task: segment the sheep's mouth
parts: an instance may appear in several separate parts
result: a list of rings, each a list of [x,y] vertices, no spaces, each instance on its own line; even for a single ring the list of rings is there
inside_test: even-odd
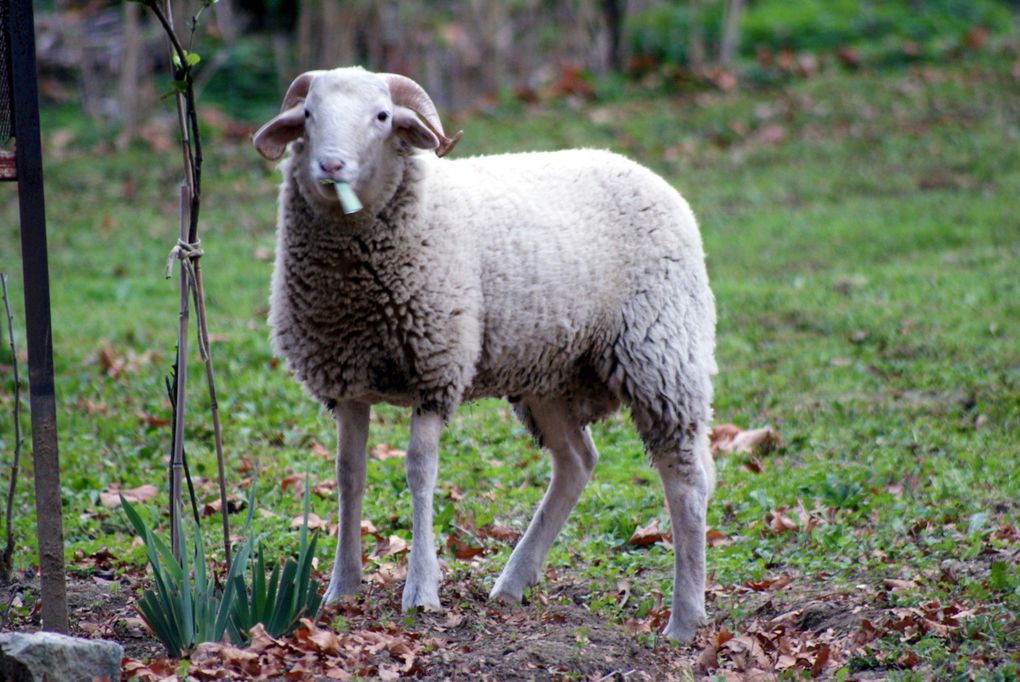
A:
[[[359,212],[363,207],[356,193],[349,183],[342,181],[338,181],[327,179],[322,179],[319,184],[324,188],[331,185],[343,212],[348,215]]]

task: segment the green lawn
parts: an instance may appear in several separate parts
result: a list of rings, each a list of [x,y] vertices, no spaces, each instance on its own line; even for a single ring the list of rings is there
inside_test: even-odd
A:
[[[1017,532],[1020,489],[1020,87],[1011,58],[986,57],[951,65],[873,74],[830,74],[771,90],[668,98],[639,93],[622,102],[579,107],[557,102],[534,108],[510,105],[449,123],[466,131],[457,154],[580,146],[610,147],[661,171],[689,200],[700,218],[719,312],[716,420],[745,427],[773,425],[786,444],[750,463],[744,455],[722,455],[708,523],[721,534],[709,551],[711,628],[741,632],[761,618],[831,594],[875,607],[874,619],[933,606],[971,611],[945,631],[886,629],[828,669],[830,674],[944,679],[958,675],[1013,680],[1020,672],[1020,582]],[[122,514],[101,507],[98,494],[113,485],[164,484],[169,435],[163,379],[173,358],[177,313],[176,284],[161,277],[166,254],[175,241],[179,154],[136,147],[119,151],[70,111],[46,111],[45,159],[67,557],[108,547],[120,560],[142,564]],[[257,473],[262,509],[255,523],[277,549],[297,547],[289,520],[300,512],[300,497],[279,481],[310,466],[314,481],[330,479],[335,435],[329,418],[271,358],[265,324],[278,176],[248,145],[224,141],[209,131],[202,229],[205,273],[232,494],[243,498],[242,482]],[[667,526],[660,489],[624,414],[594,428],[603,459],[548,562],[585,589],[585,603],[612,623],[647,618],[671,583],[671,553],[661,544],[636,549],[627,542],[635,527],[655,519]],[[502,402],[484,401],[462,407],[443,439],[436,525],[440,543],[496,524],[522,530],[544,489],[550,467]],[[410,507],[400,458],[371,461],[365,512],[381,534],[409,537]],[[198,358],[192,363],[187,446],[195,475],[213,479],[216,469]],[[0,269],[9,272],[19,308],[21,290],[14,188],[2,188],[11,198],[0,207]],[[406,444],[407,414],[384,406],[375,411],[369,447]],[[27,568],[35,551],[28,465],[16,504],[20,568]],[[0,456],[10,457],[12,381],[7,370],[0,379]],[[509,554],[510,543],[487,538],[482,577],[491,584]],[[739,586],[785,575],[794,579],[786,589],[743,596]],[[787,515],[798,527],[782,533],[770,530],[766,516]],[[314,497],[317,515],[336,521],[332,498]],[[320,542],[321,571],[331,564],[332,541]],[[468,572],[467,564],[446,553],[453,577]],[[621,607],[618,580],[628,580],[631,596]],[[216,519],[205,528],[215,548]],[[891,589],[882,579],[909,581]]]

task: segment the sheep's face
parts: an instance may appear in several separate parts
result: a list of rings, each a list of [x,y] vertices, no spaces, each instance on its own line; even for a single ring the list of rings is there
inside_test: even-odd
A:
[[[333,183],[344,182],[352,186],[362,199],[370,201],[378,195],[388,158],[413,146],[422,149],[438,149],[440,140],[414,110],[395,102],[393,87],[384,76],[355,68],[343,68],[329,71],[309,72],[297,78],[288,90],[281,113],[258,131],[254,138],[256,148],[265,158],[278,159],[290,143],[296,170],[306,195],[327,203],[337,204]]]
[[[332,183],[339,181],[349,183],[358,193],[366,193],[379,171],[386,142],[392,134],[394,106],[386,84],[377,76],[364,72],[349,73],[333,71],[318,76],[312,83],[303,105],[304,129],[304,143],[294,162],[304,165],[304,173],[324,198],[335,199]]]

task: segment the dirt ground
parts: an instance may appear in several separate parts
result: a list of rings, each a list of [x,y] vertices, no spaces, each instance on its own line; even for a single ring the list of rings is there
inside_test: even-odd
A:
[[[361,593],[323,609],[315,623],[305,620],[289,638],[274,638],[254,630],[251,644],[245,649],[209,643],[196,647],[186,667],[163,657],[162,647],[149,633],[132,606],[145,576],[138,570],[115,573],[99,561],[95,569],[68,575],[68,601],[72,635],[118,641],[125,649],[124,679],[163,682],[183,673],[187,680],[329,680],[333,679],[506,680],[694,680],[714,676],[728,680],[769,680],[784,672],[826,680],[854,657],[861,661],[871,643],[884,634],[926,632],[951,640],[963,610],[894,607],[887,594],[899,585],[857,586],[842,592],[825,592],[813,581],[785,574],[770,580],[732,586],[710,585],[707,594],[709,614],[731,612],[735,602],[747,616],[740,624],[708,623],[690,645],[676,646],[656,636],[669,614],[661,609],[616,625],[589,611],[589,589],[572,576],[550,572],[526,605],[513,607],[489,601],[482,577],[449,579],[443,585],[444,612],[400,613],[399,602],[403,577],[399,570],[368,572]],[[38,629],[37,577],[22,575],[10,588],[14,598],[4,629],[25,630]],[[853,680],[884,680],[891,669],[877,662],[871,666],[854,665]],[[896,665],[924,673],[910,660]],[[981,570],[962,563],[959,571]]]
[[[574,586],[563,584],[542,594],[539,600],[517,608],[489,602],[481,586],[465,583],[444,585],[444,597],[452,606],[442,613],[423,612],[407,617],[399,612],[399,588],[368,583],[360,596],[324,609],[317,621],[319,632],[333,628],[350,637],[337,647],[354,651],[355,655],[335,657],[349,666],[294,671],[287,658],[302,650],[299,644],[285,655],[264,654],[263,665],[245,671],[231,667],[231,654],[204,649],[195,656],[194,679],[344,679],[343,668],[355,676],[385,679],[411,677],[422,680],[466,679],[489,680],[575,679],[594,680],[690,680],[697,650],[681,650],[664,643],[652,648],[638,633],[606,622],[586,609]],[[134,608],[136,579],[99,575],[68,575],[67,590],[71,635],[117,641],[125,648],[125,679],[165,679],[177,666],[163,659],[162,645],[150,635]],[[38,578],[30,575],[11,585],[20,605],[37,602]],[[27,630],[38,629],[38,609],[27,606],[22,614],[12,613],[4,629]],[[374,651],[357,651],[359,638],[375,633],[389,644]],[[317,657],[325,662],[329,653],[318,650]],[[410,645],[395,648],[393,643]]]

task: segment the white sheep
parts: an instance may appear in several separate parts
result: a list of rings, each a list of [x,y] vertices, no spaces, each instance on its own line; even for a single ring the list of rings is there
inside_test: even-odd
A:
[[[552,481],[535,515],[492,590],[491,597],[518,602],[525,587],[536,581],[548,550],[587,483],[598,456],[587,426],[625,403],[662,481],[674,531],[675,575],[672,614],[664,634],[687,641],[704,617],[704,550],[706,506],[715,478],[707,441],[714,362],[715,313],[697,223],[686,201],[661,178],[638,164],[609,152],[585,150],[497,155],[455,160],[440,159],[460,138],[446,138],[434,105],[423,89],[407,77],[341,68],[301,74],[287,90],[280,113],[254,135],[255,148],[267,159],[284,159],[269,320],[275,349],[309,393],[332,409],[338,426],[339,536],[327,601],[357,591],[361,581],[360,514],[366,475],[366,445],[371,405],[380,402],[413,407],[405,468],[413,507],[413,536],[402,608],[439,608],[440,573],[433,534],[433,500],[441,429],[460,403],[485,396],[508,397],[519,419],[552,456]],[[330,183],[349,183],[365,209],[346,216]]]

